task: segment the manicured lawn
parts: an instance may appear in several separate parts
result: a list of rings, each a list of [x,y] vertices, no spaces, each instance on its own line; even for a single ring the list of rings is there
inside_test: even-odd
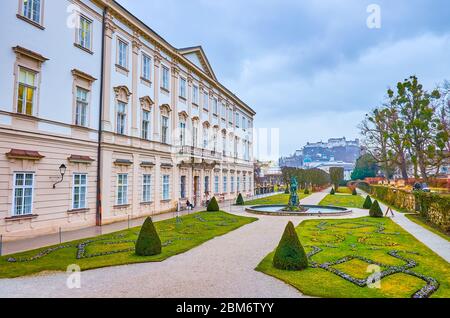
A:
[[[352,194],[352,190],[348,187],[344,186],[340,186],[337,191],[337,193],[346,194]]]
[[[424,218],[419,215],[421,214],[415,213],[413,214],[405,214],[406,217],[417,224],[422,226],[428,230],[440,236],[448,241],[450,241],[450,234],[445,232],[432,223],[428,221]]]
[[[354,208],[363,208],[363,205],[365,200],[362,196],[358,195],[327,195],[319,204],[319,205],[326,206],[334,206]]]
[[[222,212],[202,212],[181,217],[181,222],[177,223],[175,219],[164,220],[159,222],[155,222],[155,226],[160,237],[163,246],[161,255],[146,257],[137,256],[134,252],[134,246],[141,227],[86,239],[79,240],[7,256],[0,257],[0,278],[16,277],[46,271],[65,271],[69,264],[78,264],[82,270],[125,264],[162,261],[174,255],[185,252],[213,238],[224,234],[257,220],[256,218],[243,217]],[[8,258],[15,258],[17,262],[8,262]],[[46,254],[41,257],[42,253]],[[105,253],[113,253],[108,255]],[[29,258],[37,258],[32,260]]]
[[[245,205],[269,205],[288,204],[290,194],[277,194],[275,195],[266,197],[253,200],[245,202]],[[310,196],[303,193],[304,192],[298,193],[300,201],[301,200],[305,198],[305,197]]]
[[[272,265],[273,251],[258,265],[257,270],[277,278],[295,287],[305,294],[313,296],[346,298],[363,297],[377,298],[381,297],[406,298],[416,295],[421,289],[425,296],[448,298],[450,294],[450,265],[407,232],[388,218],[374,218],[365,217],[353,219],[327,220],[308,220],[301,223],[296,230],[303,245],[309,257],[309,267],[302,271],[286,271],[275,269]],[[366,282],[371,273],[370,263],[378,266],[382,272],[382,277],[379,288],[369,288]],[[425,292],[424,286],[430,287],[431,293]],[[385,271],[390,270],[392,275]]]

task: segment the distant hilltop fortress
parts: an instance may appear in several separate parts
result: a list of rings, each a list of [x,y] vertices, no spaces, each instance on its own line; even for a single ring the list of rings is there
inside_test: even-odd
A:
[[[315,168],[319,168],[328,171],[330,167],[343,167],[346,173],[346,178],[351,173],[357,160],[361,154],[361,148],[359,139],[352,140],[348,140],[345,137],[341,138],[331,138],[326,142],[307,143],[302,149],[296,151],[292,156],[280,158],[279,163],[280,167]]]

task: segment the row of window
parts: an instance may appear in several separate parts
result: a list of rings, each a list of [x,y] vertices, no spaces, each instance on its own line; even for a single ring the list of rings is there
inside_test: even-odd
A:
[[[23,114],[32,116],[35,107],[38,85],[38,73],[25,68],[20,67],[19,72],[17,106],[17,112]],[[80,87],[76,87],[76,103],[75,116],[74,120],[76,125],[86,127],[88,126],[89,103],[89,91]],[[80,13],[77,21],[76,44],[88,50],[92,50],[93,21]],[[40,0],[21,0],[20,3],[22,15],[28,19],[39,24],[41,23],[42,8],[42,4]],[[119,102],[117,106],[117,116],[116,133],[126,135],[126,113],[127,106],[125,103]],[[117,64],[124,68],[128,68],[128,44],[125,40],[118,39],[117,60]],[[151,80],[152,58],[143,52],[142,57],[142,78],[149,81]],[[147,140],[151,138],[150,133],[150,111],[143,111],[142,118],[142,138]],[[247,129],[251,127],[251,121],[243,115],[236,111],[235,116],[235,124],[237,128]],[[223,119],[226,120],[227,110],[227,106],[223,103],[219,103],[217,98],[213,98],[213,113],[217,115],[221,114]],[[166,66],[162,64],[161,87],[167,90],[170,90],[170,69]],[[168,144],[168,117],[162,116],[161,141]],[[187,83],[186,78],[180,76],[180,97],[187,98]],[[198,105],[200,95],[199,86],[194,84],[193,87],[193,103]],[[203,92],[203,108],[209,110],[209,96],[207,92]],[[233,110],[228,107],[228,119],[231,124],[233,121]]]
[[[32,214],[33,196],[35,177],[34,172],[18,172],[14,174],[13,203],[13,215],[16,216]],[[83,173],[74,173],[72,187],[72,209],[83,209],[87,208],[87,174]],[[128,193],[129,183],[128,174],[117,174],[117,180],[116,205],[127,205],[129,201]],[[142,195],[141,202],[148,203],[152,201],[152,174],[142,174]],[[162,200],[170,200],[170,175],[162,175]],[[186,186],[186,176],[180,176],[180,198],[186,198],[187,189]],[[243,175],[243,191],[251,190],[251,177],[247,178]],[[219,176],[214,176],[214,193],[219,193]],[[204,181],[204,192],[209,193],[209,176],[205,176]],[[223,192],[226,193],[228,186],[228,180],[227,176],[223,176]],[[235,192],[234,175],[230,179],[231,193]],[[237,177],[237,191],[240,192],[241,181],[240,177]]]
[[[35,174],[32,172],[18,172],[14,174],[13,200],[12,213],[15,216],[32,214],[34,185],[35,181]],[[87,206],[87,174],[81,173],[73,173],[72,194],[72,209],[85,209]]]
[[[246,176],[243,176],[242,184],[243,188],[243,191],[251,190],[251,177],[247,178]],[[215,175],[217,176],[214,176],[214,193],[220,193],[219,186],[219,176]],[[223,176],[222,183],[223,181],[223,193],[227,193],[228,191],[228,178],[227,176]],[[230,191],[231,193],[235,192],[234,189],[235,184],[234,181],[234,176],[231,176],[231,181],[230,185],[231,187]],[[241,186],[241,181],[240,177],[237,177],[237,181],[236,185],[237,187],[237,191],[240,192]],[[207,182],[205,179],[205,187],[206,189],[206,184]],[[209,177],[204,177],[207,178]]]

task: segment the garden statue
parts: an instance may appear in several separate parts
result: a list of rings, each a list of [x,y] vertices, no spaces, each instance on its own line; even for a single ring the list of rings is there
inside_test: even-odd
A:
[[[298,188],[298,183],[296,177],[291,177],[290,188],[290,194],[288,206],[291,207],[298,207],[299,203],[299,200],[297,192]]]

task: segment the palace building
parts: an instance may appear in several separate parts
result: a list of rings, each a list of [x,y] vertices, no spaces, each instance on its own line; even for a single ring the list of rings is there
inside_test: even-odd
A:
[[[97,225],[173,211],[188,200],[198,207],[214,195],[220,201],[235,199],[239,192],[248,197],[254,193],[253,158],[253,110],[218,81],[202,47],[175,48],[118,3],[111,0],[11,0],[2,2],[0,16],[5,23],[1,31],[0,91],[0,232],[5,240]]]

